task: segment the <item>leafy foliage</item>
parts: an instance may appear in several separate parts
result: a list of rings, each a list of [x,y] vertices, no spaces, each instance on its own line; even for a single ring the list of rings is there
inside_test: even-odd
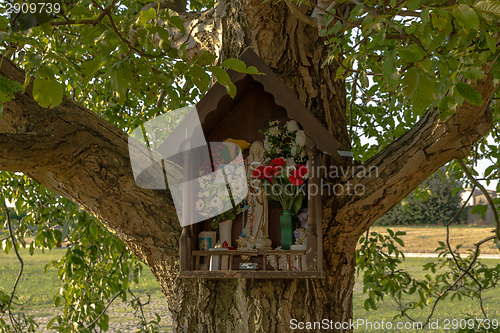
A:
[[[376,222],[380,225],[404,225],[427,224],[444,224],[451,220],[457,211],[460,205],[461,199],[457,192],[460,187],[459,181],[455,180],[453,175],[447,174],[444,167],[429,178],[385,215]]]
[[[428,108],[439,109],[442,119],[453,113],[466,100],[473,104],[482,105],[482,98],[472,85],[485,76],[485,69],[489,64],[498,69],[498,1],[435,1],[413,0],[384,2],[370,1],[360,1],[334,7],[325,14],[321,34],[326,37],[331,50],[327,63],[343,57],[336,77],[346,79],[350,100],[348,114],[354,127],[353,132],[359,134],[352,137],[355,155],[365,160],[372,156],[411,128]],[[494,114],[498,115],[498,103],[494,100],[490,105]],[[494,69],[494,78],[499,79],[498,70]],[[371,139],[366,144],[363,139]]]
[[[32,255],[36,251],[43,251],[63,245],[67,246],[66,255],[46,266],[45,270],[56,269],[63,285],[58,295],[54,295],[54,305],[62,308],[62,313],[51,319],[48,326],[61,332],[91,332],[108,329],[109,319],[105,309],[111,300],[118,295],[120,301],[130,303],[135,309],[145,302],[134,295],[130,289],[131,284],[139,282],[143,266],[120,239],[105,229],[96,219],[68,200],[53,194],[26,176],[9,173],[0,173],[0,180],[7,200],[16,203],[10,214],[15,237],[19,246],[27,247]],[[22,331],[36,332],[36,326],[32,319],[19,311],[18,330],[22,327]],[[143,316],[138,323],[143,331],[151,332],[157,330],[160,318],[148,322]],[[8,238],[2,241],[1,250],[7,253],[12,250],[13,242]],[[8,332],[13,328],[3,318],[0,322],[0,327]],[[10,297],[0,290],[0,309]],[[7,230],[5,215],[0,215],[3,230]]]

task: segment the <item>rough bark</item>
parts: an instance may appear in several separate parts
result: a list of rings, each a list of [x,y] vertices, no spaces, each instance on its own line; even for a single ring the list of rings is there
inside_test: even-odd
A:
[[[128,156],[127,135],[89,111],[67,99],[53,110],[42,109],[32,98],[30,85],[25,92],[4,105],[4,114],[0,121],[0,169],[24,172],[56,192],[73,200],[95,215],[110,229],[117,233],[149,267],[160,283],[169,303],[176,330],[181,332],[288,332],[290,319],[294,318],[300,321],[316,321],[326,318],[336,321],[348,321],[352,316],[352,295],[354,282],[355,246],[358,237],[365,229],[439,167],[453,158],[465,156],[470,146],[489,130],[492,124],[484,105],[476,111],[467,103],[446,121],[440,121],[435,111],[428,112],[412,130],[367,163],[379,167],[379,178],[353,179],[367,188],[363,197],[333,197],[325,199],[323,228],[324,232],[324,267],[328,278],[320,280],[225,280],[219,281],[178,279],[178,241],[180,229],[172,203],[166,191],[143,190],[134,184]],[[335,65],[321,67],[327,51],[314,28],[307,26],[292,15],[284,3],[276,4],[245,0],[219,2],[217,8],[193,19],[192,25],[200,25],[200,18],[206,18],[205,26],[210,28],[210,34],[194,34],[190,51],[196,53],[204,46],[217,53],[220,61],[228,57],[237,57],[244,48],[250,45],[284,81],[342,144],[344,149],[349,149],[345,112],[345,88],[343,82],[334,81]],[[23,82],[24,74],[4,60],[1,75]],[[494,89],[490,75],[477,85],[485,101],[489,100]]]

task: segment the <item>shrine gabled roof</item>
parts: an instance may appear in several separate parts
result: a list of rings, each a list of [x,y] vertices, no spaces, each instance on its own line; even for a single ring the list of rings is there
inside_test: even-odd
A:
[[[328,131],[321,123],[300,101],[297,97],[285,84],[264,62],[252,49],[248,48],[242,54],[239,59],[243,61],[247,66],[253,66],[257,68],[260,73],[264,73],[264,75],[257,75],[240,73],[230,70],[227,71],[232,81],[237,86],[237,92],[235,97],[231,98],[227,93],[225,88],[219,84],[215,84],[197,105],[198,114],[205,133],[210,132],[217,123],[217,119],[222,119],[238,102],[249,88],[250,84],[260,83],[266,92],[273,95],[275,103],[285,109],[289,118],[294,119],[300,123],[304,130],[305,134],[313,139],[317,149],[330,155],[337,162],[341,163],[341,158],[338,152],[340,148],[340,144]],[[211,121],[207,121],[209,115]]]

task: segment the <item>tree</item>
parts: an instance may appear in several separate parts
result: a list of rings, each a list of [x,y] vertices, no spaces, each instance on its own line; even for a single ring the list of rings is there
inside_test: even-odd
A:
[[[460,185],[452,175],[447,175],[443,166],[433,175],[427,179],[415,190],[399,203],[389,212],[376,222],[380,225],[390,225],[439,224],[443,225],[450,221],[454,217],[462,199],[457,193]]]
[[[279,2],[245,1],[191,1],[191,11],[185,13],[186,1],[164,1],[147,5],[131,1],[101,3],[93,0],[79,2],[63,16],[30,31],[2,34],[4,51],[24,72],[6,59],[2,60],[3,115],[0,121],[0,170],[22,172],[54,192],[72,200],[94,215],[150,268],[162,287],[177,331],[288,332],[290,319],[313,321],[325,318],[345,322],[352,318],[352,295],[354,283],[355,249],[358,238],[376,221],[447,161],[466,157],[475,143],[489,132],[499,109],[490,103],[497,86],[498,6],[493,2],[448,1],[348,2],[320,1],[300,5],[289,0]],[[128,158],[126,132],[165,109],[174,109],[196,98],[208,89],[210,72],[230,90],[231,85],[215,66],[225,59],[238,56],[246,46],[251,46],[341,143],[343,150],[363,151],[363,165],[379,169],[378,177],[359,177],[353,174],[329,182],[363,186],[363,195],[324,196],[323,237],[325,279],[269,281],[265,280],[187,280],[178,278],[178,242],[180,231],[173,205],[166,192],[140,189],[135,185]],[[371,147],[361,145],[355,130],[379,138],[379,144]],[[174,6],[180,12],[179,16],[167,8]],[[7,30],[7,21],[2,17],[2,30]]]

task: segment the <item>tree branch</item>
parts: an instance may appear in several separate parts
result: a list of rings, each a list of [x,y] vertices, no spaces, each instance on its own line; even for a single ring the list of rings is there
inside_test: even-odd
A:
[[[128,39],[124,38],[118,30],[116,26],[112,17],[111,13],[106,14],[110,22],[111,28],[112,30],[115,34],[120,40],[123,43],[131,50],[138,54],[139,55],[146,58],[160,58],[165,56],[165,55],[164,51],[159,54],[148,54],[138,49],[134,46],[132,44]]]
[[[33,87],[30,83],[23,93],[17,94],[14,99],[4,104],[4,110],[0,123],[0,130],[7,133],[0,133],[0,170],[24,171],[28,175],[51,190],[79,204],[86,210],[94,214],[104,225],[118,234],[142,260],[148,261],[148,254],[160,251],[170,258],[177,258],[180,227],[172,200],[167,191],[146,190],[136,185],[130,162],[128,142],[128,135],[95,113],[77,104],[65,96],[62,103],[51,110],[43,109],[33,98],[32,91]],[[24,82],[25,74],[5,58],[0,69],[0,74],[18,82]]]
[[[87,327],[87,329],[90,329],[106,312],[110,306],[116,299],[118,297],[122,294],[123,294],[124,291],[123,290],[118,293],[111,299],[107,305],[102,311]]]
[[[478,258],[481,245],[496,238],[496,236],[491,236],[482,240],[475,244],[475,248],[471,262],[469,264],[465,270],[462,270],[462,274],[454,280],[454,282],[450,284],[447,288],[440,293],[436,299],[426,320],[423,326],[425,328],[429,322],[433,315],[436,307],[442,298],[460,282],[466,275],[470,274],[470,271],[474,266]]]
[[[494,203],[491,197],[488,192],[482,184],[477,181],[463,161],[459,159],[457,162],[463,170],[466,175],[473,184],[480,189],[483,194],[484,194],[493,213],[495,219],[496,225],[495,231],[497,239],[499,239],[500,241],[500,220]]]
[[[52,154],[57,147],[54,137],[25,134],[9,133],[0,133],[0,170],[15,172],[25,172],[36,171],[41,168],[45,168],[50,164],[54,162]]]
[[[293,2],[293,0],[285,0],[285,2],[288,6],[291,11],[298,19],[306,24],[316,28],[318,28],[318,24],[314,18],[303,13]]]
[[[473,274],[469,271],[462,267],[455,253],[452,249],[450,239],[450,226],[453,222],[457,220],[460,215],[473,195],[474,194],[475,186],[474,186],[470,194],[459,210],[450,220],[446,225],[446,245],[450,254],[451,254],[453,260],[458,269],[463,272],[466,272],[469,277],[475,281],[478,286],[478,295],[480,303],[480,307],[485,318],[487,318],[487,314],[484,308],[483,303],[482,292],[483,288],[481,284]]]
[[[355,175],[349,180],[352,185],[365,190],[363,196],[351,196],[345,195],[341,198],[343,205],[336,216],[336,220],[346,224],[346,235],[361,235],[367,228],[388,211],[441,166],[453,159],[465,157],[470,152],[471,146],[488,133],[492,126],[492,114],[486,111],[487,106],[495,91],[492,74],[492,64],[484,69],[487,75],[474,86],[476,90],[480,92],[484,102],[482,106],[478,106],[465,102],[457,109],[455,113],[444,120],[440,120],[438,110],[430,110],[424,114],[414,127],[363,165],[368,170],[377,170],[376,175],[362,178]]]
[[[98,17],[96,19],[92,20],[82,20],[78,21],[74,20],[58,21],[51,21],[50,24],[54,26],[71,25],[78,24],[95,25],[100,24],[102,20],[105,16],[111,12],[115,4],[118,0],[113,0],[111,4],[102,10]]]

